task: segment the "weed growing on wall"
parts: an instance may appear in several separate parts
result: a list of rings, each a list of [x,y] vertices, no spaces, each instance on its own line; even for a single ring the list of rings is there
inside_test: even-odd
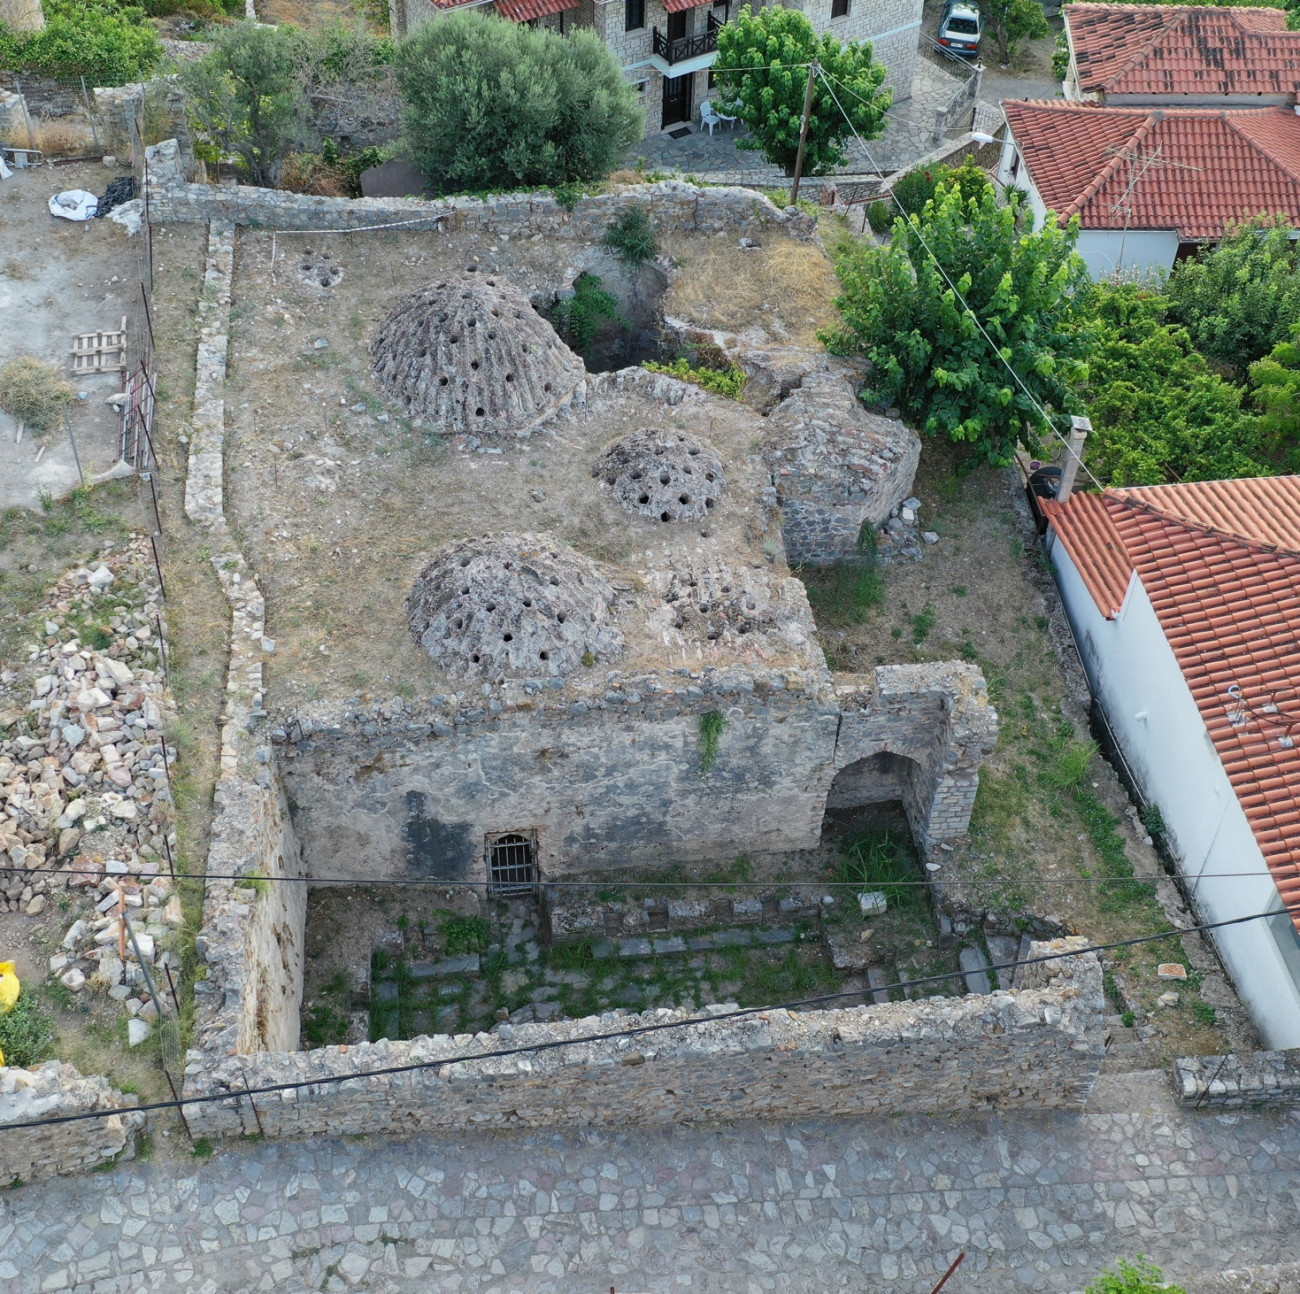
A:
[[[451,956],[486,952],[490,946],[491,934],[489,922],[481,916],[457,916],[448,912],[438,923],[438,930],[443,936],[446,955]]]
[[[646,370],[668,374],[730,399],[739,401],[743,396],[747,379],[746,373],[739,366],[729,366],[725,368],[693,367],[685,357],[666,364],[647,361],[642,365]]]
[[[710,711],[700,716],[700,776],[706,775],[716,763],[719,751],[721,735],[726,726],[726,718],[718,711]]]
[[[630,207],[623,212],[606,233],[604,241],[606,246],[630,265],[637,266],[653,259],[658,253],[657,238],[652,222],[644,209],[640,207]]]
[[[552,322],[573,350],[585,354],[599,333],[603,322],[624,323],[616,296],[603,288],[601,277],[584,271],[574,280],[573,295],[560,301],[552,312]]]

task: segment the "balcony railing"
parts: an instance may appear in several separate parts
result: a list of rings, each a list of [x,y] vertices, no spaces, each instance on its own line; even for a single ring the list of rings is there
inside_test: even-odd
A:
[[[670,66],[717,51],[718,32],[722,25],[710,13],[706,30],[702,33],[673,40],[669,40],[656,26],[653,30],[653,54],[663,59]]]

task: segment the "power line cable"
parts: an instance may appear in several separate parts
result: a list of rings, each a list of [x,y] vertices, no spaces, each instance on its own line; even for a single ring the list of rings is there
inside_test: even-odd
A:
[[[933,886],[930,879],[861,881],[815,880],[723,881],[719,880],[643,881],[608,878],[601,880],[540,880],[542,888],[577,889],[681,889],[771,890],[799,887],[822,889],[856,889]],[[324,886],[465,888],[482,889],[490,882],[422,877],[373,878],[296,876],[290,875],[264,876],[247,873],[176,873],[174,879],[202,881],[226,880],[257,885],[282,882]],[[1273,879],[1271,871],[1163,874],[1152,876],[1087,876],[1047,878],[1033,877],[1033,885],[1107,884],[1154,884],[1164,881],[1239,878]],[[97,875],[100,880],[141,880],[145,883],[158,876],[172,881],[171,873],[99,873],[97,868],[79,867],[74,863],[54,872],[47,868],[0,866],[0,874],[34,875],[52,879]],[[949,884],[976,887],[1018,883],[1015,878],[948,880]]]
[[[951,278],[920,230],[920,221],[913,222],[891,188],[888,195],[908,222],[910,230],[926,252],[962,307],[997,357],[1004,365],[1033,407],[1039,414],[1048,430],[1069,449],[1071,443],[1056,427],[1051,418],[981,322]],[[836,95],[831,83],[837,84],[848,93],[853,93],[831,74],[822,73],[830,95],[877,174],[883,176],[883,172]],[[1105,488],[1080,458],[1079,466],[1100,490]]]
[[[338,1085],[347,1082],[417,1072],[453,1064],[535,1054],[570,1047],[644,1036],[670,1030],[739,1019],[779,1010],[793,1011],[863,996],[860,989],[670,1021],[666,1021],[572,1038],[550,1040],[478,1053],[470,1053],[346,1074],[335,1074],[153,1103],[0,1124],[0,1133],[117,1116],[127,1111],[147,1112],[249,1098],[293,1090]],[[1202,933],[1275,916],[1274,912],[1264,912],[1102,944],[982,967],[985,974],[1161,941],[1192,933]],[[886,986],[889,990],[914,988],[965,977],[965,970],[930,975]]]

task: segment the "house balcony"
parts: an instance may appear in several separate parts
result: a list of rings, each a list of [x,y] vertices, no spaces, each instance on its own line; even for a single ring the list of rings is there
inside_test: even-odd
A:
[[[653,28],[652,65],[664,75],[674,77],[686,75],[712,65],[716,59],[718,34],[722,25],[710,12],[704,32],[671,40],[657,27]]]

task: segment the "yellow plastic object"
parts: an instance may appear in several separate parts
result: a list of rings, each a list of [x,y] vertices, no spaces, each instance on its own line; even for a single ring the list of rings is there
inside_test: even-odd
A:
[[[14,962],[0,962],[0,1015],[6,1015],[12,1012],[20,994],[20,983],[17,976]]]

